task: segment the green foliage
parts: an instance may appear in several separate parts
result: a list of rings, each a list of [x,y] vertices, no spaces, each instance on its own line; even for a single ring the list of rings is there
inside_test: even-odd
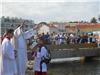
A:
[[[94,16],[91,20],[91,23],[97,23],[97,20]]]

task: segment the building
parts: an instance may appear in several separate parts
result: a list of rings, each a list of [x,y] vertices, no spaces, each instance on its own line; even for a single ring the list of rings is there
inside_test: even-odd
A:
[[[38,32],[41,33],[47,33],[47,32],[51,33],[55,32],[56,33],[82,33],[86,32],[87,34],[87,32],[100,31],[100,23],[68,23],[64,22],[64,23],[53,22],[46,24],[48,23],[42,22],[38,25]]]
[[[87,32],[100,31],[100,23],[74,23],[72,24],[70,23],[65,26],[66,30],[66,32],[71,33],[75,33],[79,32],[80,33]]]
[[[91,32],[96,31],[100,31],[100,23],[78,23],[76,24],[77,28],[81,31],[79,32]]]
[[[59,30],[56,26],[52,24],[47,24],[46,22],[43,22],[39,23],[37,26],[36,24],[37,28],[37,32],[40,34],[45,33],[43,34],[52,33],[54,32],[57,33],[59,32]]]
[[[41,23],[37,24],[37,33],[40,34],[45,33],[46,35],[47,32],[51,32],[48,30],[50,30],[47,23],[45,22],[39,22]]]
[[[50,29],[49,26],[45,25],[42,25],[42,26],[38,28],[38,33],[40,34],[44,33],[45,34],[50,33]]]
[[[53,26],[55,27],[53,28],[57,28],[57,32],[60,33],[65,33],[66,32],[66,28],[65,27],[67,23],[65,22],[50,22],[49,24]]]
[[[59,30],[57,26],[50,24],[49,23],[50,33],[59,33]]]

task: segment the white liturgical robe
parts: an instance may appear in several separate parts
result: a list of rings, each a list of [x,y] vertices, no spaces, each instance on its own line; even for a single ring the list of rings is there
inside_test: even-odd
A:
[[[11,41],[7,39],[9,38],[4,38],[3,42],[2,43],[2,60],[3,64],[2,62],[3,71],[2,75],[15,75],[14,67],[15,65],[15,61],[14,63],[15,59],[14,50],[10,42]]]
[[[41,59],[42,57],[47,55],[47,53],[48,53],[46,48],[44,46],[43,48],[42,46],[41,51],[40,53],[37,49],[36,55],[34,61],[34,68],[33,66],[34,70],[35,71],[40,71],[40,65]],[[42,63],[42,72],[47,72],[47,67],[46,63]]]
[[[17,67],[18,75],[25,75],[25,72],[27,68],[26,66],[27,64],[27,59],[28,61],[27,56],[27,51],[26,40],[24,39],[28,39],[31,38],[34,34],[35,33],[33,29],[28,30],[30,31],[23,32],[21,27],[18,27],[14,32],[15,41],[14,39],[15,43],[15,48],[17,52],[17,56],[16,59],[17,63]]]

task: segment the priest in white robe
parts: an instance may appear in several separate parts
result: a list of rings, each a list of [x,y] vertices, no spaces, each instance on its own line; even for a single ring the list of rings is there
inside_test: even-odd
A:
[[[11,46],[10,40],[13,36],[13,30],[12,29],[8,29],[5,37],[2,42],[2,46],[1,44],[2,50],[1,48],[2,52],[1,50],[2,54],[1,53],[2,57],[2,61],[1,59],[2,63],[1,61],[2,65],[1,67],[0,65],[0,67],[2,70],[2,74],[0,75],[16,75],[14,70],[15,62],[14,63],[15,59],[14,50],[12,44]]]
[[[18,27],[14,32],[14,35],[15,39],[14,37],[15,44],[15,48],[17,52],[17,53],[16,57],[17,55],[16,59],[17,63],[17,67],[18,75],[25,75],[25,72],[27,68],[27,59],[28,61],[27,56],[27,52],[26,39],[29,39],[30,38],[36,33],[35,30],[31,29],[29,31],[23,32],[22,26]]]
[[[16,53],[14,45],[14,40],[13,42],[14,37],[10,40],[12,47],[13,45],[13,48],[15,56],[15,61],[13,61],[15,65],[14,66],[14,71],[15,75],[18,75],[17,69],[16,58]]]

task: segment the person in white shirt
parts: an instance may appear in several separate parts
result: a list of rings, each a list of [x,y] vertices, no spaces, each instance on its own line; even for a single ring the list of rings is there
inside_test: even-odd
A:
[[[47,64],[45,62],[41,63],[42,59],[43,56],[44,58],[47,54],[48,53],[46,47],[45,48],[45,43],[43,39],[39,39],[38,41],[38,45],[36,49],[38,50],[35,52],[34,53],[34,58],[35,56],[33,68],[34,70],[34,75],[47,75]]]
[[[35,29],[34,31],[33,28],[25,32],[23,30],[23,26],[19,26],[16,30],[15,28],[14,35],[14,40],[13,38],[14,43],[14,46],[17,53],[16,54],[16,62],[17,60],[16,64],[17,62],[17,67],[18,75],[25,75],[25,74],[27,67],[27,60],[28,62],[27,55],[27,50],[26,39],[28,39],[32,37],[35,33]]]
[[[2,73],[1,75],[16,75],[15,70],[15,63],[16,65],[15,60],[15,56],[13,46],[11,44],[10,40],[13,36],[13,30],[12,29],[8,29],[4,38],[2,42],[2,46],[1,44],[2,50],[1,48],[2,52],[2,66],[0,66],[0,69],[2,67],[3,68]]]

